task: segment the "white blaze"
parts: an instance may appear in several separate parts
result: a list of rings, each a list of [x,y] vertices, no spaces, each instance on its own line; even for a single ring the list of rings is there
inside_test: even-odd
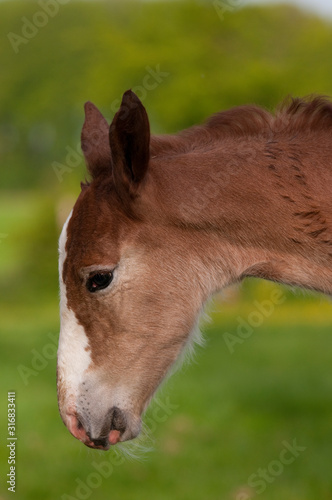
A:
[[[75,404],[80,384],[84,380],[84,375],[91,362],[91,358],[88,351],[89,343],[84,328],[79,324],[73,311],[68,308],[67,301],[66,287],[62,277],[63,269],[63,265],[66,258],[67,227],[72,214],[71,212],[63,227],[59,242],[59,270],[60,292],[60,332],[58,352],[58,368],[59,376],[64,383],[67,390],[66,396]],[[66,406],[70,402],[66,400]],[[66,408],[61,409],[66,411]]]

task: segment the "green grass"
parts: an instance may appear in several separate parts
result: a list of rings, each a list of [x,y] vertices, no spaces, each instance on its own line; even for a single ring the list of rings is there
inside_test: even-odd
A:
[[[148,68],[158,67],[168,74],[144,99],[154,132],[174,132],[202,120],[219,109],[251,102],[272,108],[288,94],[332,93],[331,24],[289,7],[235,9],[221,20],[211,2],[70,2],[15,55],[6,37],[9,30],[21,34],[23,15],[30,19],[38,9],[35,2],[1,2],[0,26],[4,41],[0,49],[4,76],[1,87],[0,148],[4,167],[1,185],[13,190],[0,194],[0,290],[1,294],[0,351],[0,500],[12,498],[6,487],[7,461],[7,390],[17,391],[17,494],[19,500],[91,499],[138,500],[248,500],[255,497],[270,500],[332,500],[332,369],[331,303],[319,297],[303,296],[282,289],[283,301],[268,314],[256,316],[265,300],[271,301],[276,285],[253,281],[227,294],[226,300],[216,299],[212,314],[213,321],[206,329],[206,349],[198,349],[195,361],[172,377],[157,395],[165,411],[155,401],[145,418],[151,429],[147,444],[154,448],[139,461],[118,458],[114,449],[106,453],[91,451],[69,435],[59,416],[56,398],[56,365],[54,340],[59,328],[57,297],[56,212],[63,220],[69,201],[56,199],[79,189],[78,180],[86,176],[83,160],[59,182],[52,167],[53,162],[67,163],[68,147],[76,148],[83,119],[83,101],[95,101],[109,121],[115,111],[114,101],[128,88],[143,85]],[[278,467],[279,457],[294,440],[306,450],[271,478],[261,496],[253,484],[260,468]],[[246,339],[239,337],[239,325],[259,319]],[[105,479],[95,473],[99,466],[109,469]],[[230,352],[226,334],[236,340]]]
[[[268,485],[264,494],[265,499],[310,500],[331,498],[332,424],[332,376],[331,367],[332,338],[328,322],[315,327],[314,322],[289,326],[285,322],[276,326],[271,316],[242,344],[231,354],[222,338],[225,331],[236,333],[236,320],[228,317],[233,306],[226,305],[225,322],[219,318],[206,330],[207,346],[197,352],[196,361],[176,374],[160,392],[157,399],[170,407],[169,411],[158,411],[158,421],[152,424],[154,403],[148,415],[152,433],[153,451],[143,455],[144,461],[120,460],[108,477],[101,480],[92,464],[115,460],[114,451],[104,453],[91,451],[70,436],[60,420],[57,409],[55,379],[56,357],[46,360],[46,366],[29,377],[25,385],[17,369],[20,364],[32,369],[35,353],[42,353],[46,344],[52,344],[47,334],[58,330],[56,303],[50,303],[41,310],[26,310],[19,318],[14,306],[7,314],[16,317],[15,325],[6,321],[2,334],[1,364],[4,375],[0,382],[0,393],[2,398],[1,435],[6,436],[5,408],[7,390],[17,390],[17,491],[20,499],[57,499],[66,494],[79,498],[75,492],[78,480],[102,482],[90,498],[138,499],[238,499],[239,492],[255,498],[254,489],[248,487],[248,478],[260,468],[267,468],[272,461],[277,460],[286,442],[290,444],[294,441],[306,449]],[[2,438],[1,454],[2,474],[6,471],[6,447]],[[247,317],[248,305],[239,303],[236,314]],[[1,498],[11,498],[4,491]],[[299,305],[292,308],[299,314]],[[321,315],[319,306],[315,315]]]
[[[56,398],[56,379],[55,339],[59,328],[55,270],[51,274],[43,261],[53,255],[52,266],[56,269],[56,231],[52,228],[48,237],[41,228],[51,228],[54,215],[47,200],[36,192],[24,197],[2,197],[0,208],[6,207],[8,218],[3,210],[0,220],[4,228],[14,238],[8,237],[0,249],[7,257],[0,270],[7,277],[2,283],[5,291],[10,288],[9,298],[5,293],[1,315],[0,437],[0,500],[9,499],[12,495],[6,489],[5,481],[8,470],[6,440],[7,432],[6,409],[7,390],[15,390],[17,398],[17,498],[21,500],[46,500],[82,498],[132,500],[168,500],[172,498],[182,500],[246,500],[258,497],[270,500],[327,500],[332,498],[332,436],[331,303],[322,297],[295,295],[270,283],[259,281],[246,281],[242,287],[228,291],[223,299],[216,298],[210,307],[212,322],[205,328],[206,346],[197,350],[195,360],[174,375],[161,389],[146,416],[146,422],[151,434],[144,442],[153,449],[136,461],[117,456],[114,450],[104,453],[88,449],[70,435],[59,417]],[[282,300],[252,328],[248,337],[234,344],[231,353],[225,339],[225,333],[239,337],[239,323],[252,321],[260,307],[272,298],[277,290],[281,290]],[[261,496],[257,494],[257,470],[277,467],[277,475],[268,477],[270,482]],[[305,449],[288,465],[278,462],[280,456],[294,441]],[[11,252],[11,246],[23,230],[27,241],[21,252]],[[14,300],[14,290],[8,285],[21,285]],[[33,275],[42,277],[45,271],[43,280],[39,286]],[[30,251],[37,242],[40,247],[36,254]],[[95,469],[107,470],[104,478]],[[32,261],[26,267],[26,254]],[[250,487],[250,476],[254,482]]]

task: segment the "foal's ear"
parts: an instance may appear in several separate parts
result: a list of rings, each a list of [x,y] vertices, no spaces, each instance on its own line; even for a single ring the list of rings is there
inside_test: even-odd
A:
[[[116,190],[124,202],[135,196],[138,187],[145,176],[148,166],[149,158],[150,130],[148,117],[145,109],[138,97],[129,89],[123,96],[119,111],[115,115],[110,128],[109,137],[112,160],[113,177]]]
[[[81,138],[81,145],[85,158],[89,172],[93,178],[111,173],[111,155],[109,141],[108,139],[109,129],[108,123],[96,106],[90,102],[85,103],[85,121],[82,129]]]

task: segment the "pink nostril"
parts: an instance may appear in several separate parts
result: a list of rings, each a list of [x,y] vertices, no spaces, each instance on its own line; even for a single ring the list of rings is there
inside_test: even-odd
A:
[[[67,414],[68,420],[68,428],[72,435],[76,438],[84,442],[85,441],[89,440],[89,439],[85,431],[83,426],[76,416],[72,414]]]

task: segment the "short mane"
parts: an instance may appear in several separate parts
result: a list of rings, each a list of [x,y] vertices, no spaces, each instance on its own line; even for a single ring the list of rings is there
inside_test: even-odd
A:
[[[246,137],[255,136],[270,137],[276,134],[289,133],[301,133],[326,130],[332,127],[332,102],[325,96],[310,96],[303,98],[295,98],[289,97],[278,106],[274,115],[264,108],[253,105],[239,106],[226,111],[222,111],[212,116],[202,125],[192,127],[173,135],[152,136],[151,152],[152,156],[184,154],[198,149],[200,150],[211,147],[218,140],[229,137]]]

